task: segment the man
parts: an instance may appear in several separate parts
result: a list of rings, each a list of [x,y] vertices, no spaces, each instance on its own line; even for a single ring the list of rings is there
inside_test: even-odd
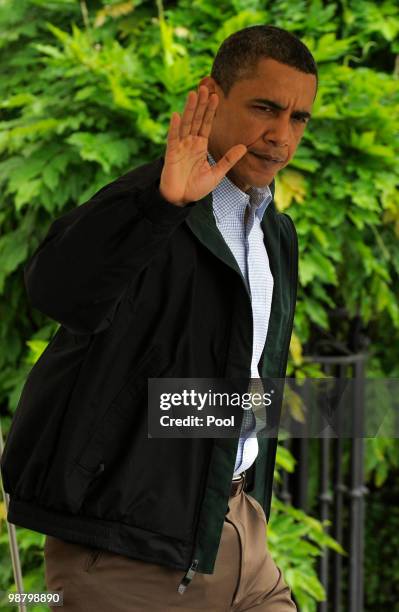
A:
[[[297,289],[297,238],[291,218],[276,211],[273,200],[275,174],[292,159],[310,117],[317,86],[317,70],[310,52],[295,36],[272,26],[253,26],[237,32],[224,41],[215,58],[211,74],[202,79],[197,92],[190,92],[182,115],[172,113],[164,158],[142,165],[103,188],[86,203],[57,218],[25,269],[26,287],[32,304],[62,325],[29,374],[8,437],[1,465],[5,489],[10,493],[9,521],[47,534],[45,551],[47,589],[63,589],[65,610],[161,611],[188,610],[283,612],[296,609],[280,570],[271,559],[266,540],[277,439],[256,438],[257,424],[252,411],[241,411],[240,438],[149,438],[147,424],[147,378],[252,378],[285,376]]]

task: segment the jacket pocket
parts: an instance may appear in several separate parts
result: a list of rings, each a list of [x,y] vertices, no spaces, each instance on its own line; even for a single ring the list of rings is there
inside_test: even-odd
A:
[[[118,439],[123,437],[126,432],[126,426],[134,421],[135,413],[134,409],[147,390],[148,378],[155,377],[164,369],[162,360],[157,345],[153,345],[134,368],[127,379],[114,397],[104,415],[91,434],[80,454],[75,459],[68,474],[69,490],[69,506],[72,512],[78,512],[82,505],[91,485],[107,470],[106,453],[109,458],[118,447]]]

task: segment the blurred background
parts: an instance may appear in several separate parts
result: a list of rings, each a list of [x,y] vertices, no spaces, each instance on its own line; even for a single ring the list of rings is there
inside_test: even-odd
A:
[[[300,241],[299,292],[287,376],[298,378],[334,376],[357,379],[359,391],[352,410],[362,418],[364,379],[399,379],[399,160],[399,13],[396,1],[370,2],[366,0],[272,0],[134,0],[130,1],[0,0],[0,352],[0,406],[2,433],[5,438],[28,373],[59,326],[28,304],[22,269],[56,217],[88,200],[98,189],[129,170],[163,154],[170,114],[183,109],[186,96],[210,70],[217,48],[228,35],[249,25],[268,24],[280,26],[299,36],[311,50],[319,67],[319,90],[313,114],[295,158],[276,178],[276,206],[294,219]],[[300,612],[399,611],[399,440],[385,437],[338,440],[285,439],[282,435],[277,456],[274,493],[268,535],[269,549],[286,577]],[[43,560],[44,535],[16,527],[25,591],[45,591]],[[0,592],[15,590],[4,494],[0,504]],[[301,404],[292,403],[292,418],[300,422],[303,417]],[[12,610],[3,595],[0,608]]]

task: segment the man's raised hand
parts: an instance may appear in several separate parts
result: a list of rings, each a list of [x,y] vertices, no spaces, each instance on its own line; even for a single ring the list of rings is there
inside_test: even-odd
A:
[[[216,93],[209,94],[208,87],[201,85],[198,94],[194,91],[189,92],[182,117],[176,112],[172,113],[167,140],[164,165],[161,173],[160,186],[161,195],[170,202],[176,205],[181,206],[204,197],[214,189],[227,173],[243,156],[247,151],[247,147],[242,144],[233,145],[226,153],[213,167],[207,161],[208,140],[219,99]]]

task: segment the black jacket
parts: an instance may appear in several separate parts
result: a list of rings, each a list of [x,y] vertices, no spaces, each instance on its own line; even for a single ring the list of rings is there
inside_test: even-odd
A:
[[[181,209],[164,200],[158,190],[163,157],[127,173],[100,190],[87,202],[56,219],[25,268],[26,289],[32,305],[62,325],[28,375],[1,458],[1,468],[5,490],[10,494],[9,522],[61,538],[106,549],[135,558],[184,570],[190,568],[212,574],[226,512],[238,443],[237,438],[169,439],[147,438],[147,377],[249,377],[252,351],[252,314],[250,297],[236,261],[217,228],[212,211],[212,194]],[[274,281],[274,289],[268,333],[259,368],[263,377],[285,377],[297,290],[297,236],[289,215],[278,213],[272,200],[263,217],[262,226]],[[258,500],[269,517],[277,439],[259,438],[259,455],[250,469],[246,491]]]

